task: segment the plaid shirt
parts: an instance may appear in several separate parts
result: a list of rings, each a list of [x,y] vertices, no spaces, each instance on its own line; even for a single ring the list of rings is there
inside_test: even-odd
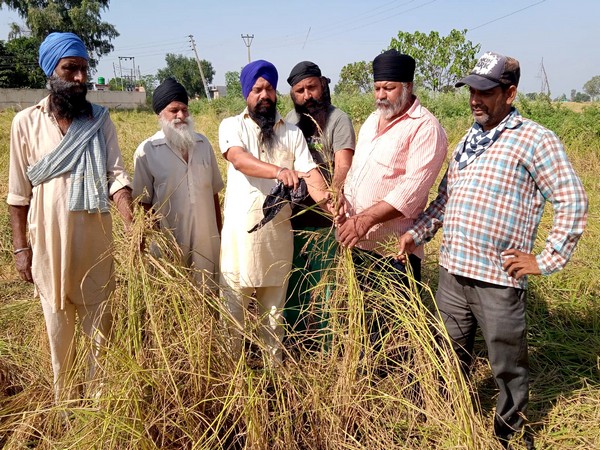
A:
[[[546,199],[552,204],[554,209],[554,221],[543,251],[535,257],[542,274],[546,275],[562,269],[568,261],[586,225],[588,202],[582,183],[575,173],[558,138],[553,132],[530,120],[523,118],[514,108],[506,128],[495,143],[463,169],[459,170],[455,157],[464,144],[464,137],[454,151],[447,171],[438,189],[438,196],[420,216],[410,232],[417,244],[427,242],[443,224],[443,239],[440,249],[440,264],[451,273],[495,284],[525,289],[528,278],[514,279],[503,270],[501,252],[513,248],[531,254]]]

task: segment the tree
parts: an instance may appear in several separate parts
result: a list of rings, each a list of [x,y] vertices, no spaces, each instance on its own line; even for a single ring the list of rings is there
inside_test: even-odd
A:
[[[190,97],[202,96],[206,97],[206,95],[196,60],[185,56],[168,53],[165,58],[167,67],[159,70],[157,73],[157,77],[160,82],[164,81],[167,77],[173,77],[184,86],[187,92]],[[201,65],[206,82],[211,85],[215,72],[211,63],[205,60],[201,60]]]
[[[1,46],[0,55],[0,87],[7,88],[44,88],[46,81],[46,76],[39,67],[37,58],[38,54],[38,45],[31,38],[23,37],[19,37],[4,43],[0,42]]]
[[[588,102],[592,99],[589,95],[582,92],[579,92],[572,88],[571,92],[571,96],[570,100],[573,102],[577,102],[579,103],[584,102]]]
[[[595,76],[584,84],[583,88],[584,92],[590,96],[592,100],[596,100],[600,95],[600,75]]]
[[[406,32],[399,32],[397,38],[392,38],[389,48],[412,56],[416,60],[415,83],[423,87],[435,91],[441,91],[453,88],[455,83],[472,69],[476,62],[475,55],[480,51],[480,44],[475,45],[470,41],[466,40],[466,29],[461,31],[454,29],[446,36],[442,36],[436,31],[431,31],[428,35],[417,31],[413,34]]]
[[[114,26],[101,20],[101,13],[108,8],[109,0],[0,0],[0,7],[5,6],[16,11],[25,22],[26,27],[30,30],[30,39],[37,52],[39,45],[48,34],[55,31],[72,32],[81,37],[90,55],[90,67],[94,70],[100,57],[111,52],[114,47],[110,42],[119,35]],[[26,33],[24,28],[16,24],[11,24],[11,36],[21,36]]]
[[[237,97],[241,98],[243,97],[240,79],[240,72],[236,71],[230,71],[225,73],[226,93],[227,97]]]
[[[372,64],[365,61],[360,61],[345,65],[340,72],[339,80],[334,89],[334,94],[355,94],[369,92],[373,91],[373,75]]]

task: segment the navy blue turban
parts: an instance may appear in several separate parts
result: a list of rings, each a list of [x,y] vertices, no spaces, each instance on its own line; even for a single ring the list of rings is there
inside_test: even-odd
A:
[[[89,55],[82,40],[76,34],[69,32],[53,32],[47,36],[40,46],[39,51],[39,64],[46,76],[50,77],[53,73],[60,59],[67,57],[80,57],[89,60]]]
[[[246,65],[242,70],[240,76],[240,80],[242,88],[242,92],[245,99],[247,98],[258,78],[262,77],[271,84],[272,87],[276,90],[277,86],[278,76],[277,70],[273,64],[264,60],[256,60]]]

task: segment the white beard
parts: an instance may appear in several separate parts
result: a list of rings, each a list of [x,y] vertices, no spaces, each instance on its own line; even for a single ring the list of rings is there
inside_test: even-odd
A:
[[[166,120],[161,116],[159,116],[159,121],[167,143],[171,148],[180,152],[185,155],[192,149],[196,141],[193,119],[189,116],[183,121],[177,118],[171,121]],[[186,125],[178,125],[182,123]]]

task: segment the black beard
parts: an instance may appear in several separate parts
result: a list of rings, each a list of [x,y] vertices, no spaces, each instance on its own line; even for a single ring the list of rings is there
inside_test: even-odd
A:
[[[320,128],[321,133],[325,128],[328,119],[329,113],[330,102],[319,100],[312,98],[307,100],[303,105],[294,104],[294,107],[299,119],[297,126],[301,129],[306,139],[307,138],[318,135]]]
[[[69,82],[62,79],[53,74],[48,80],[48,87],[50,91],[50,110],[59,117],[71,120],[78,117],[87,116],[91,115],[92,110],[91,105],[86,99],[87,91],[87,87],[85,83]]]
[[[259,138],[259,143],[263,145],[268,149],[272,148],[275,141],[275,137],[274,126],[276,122],[276,115],[277,111],[276,107],[276,103],[268,99],[260,100],[254,107],[249,107],[248,109],[250,117],[254,120],[261,130]]]

